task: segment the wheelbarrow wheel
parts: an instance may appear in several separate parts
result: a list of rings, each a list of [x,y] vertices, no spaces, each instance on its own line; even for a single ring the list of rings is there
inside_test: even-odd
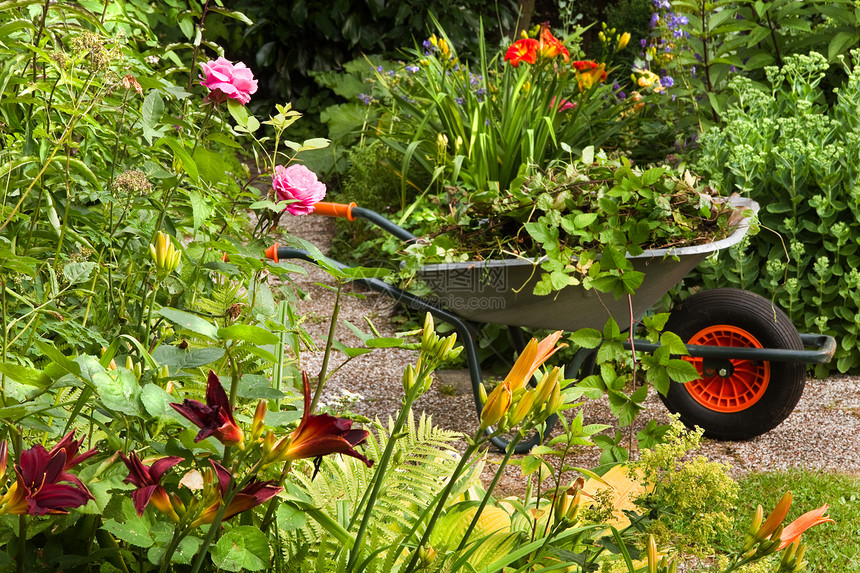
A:
[[[669,410],[680,415],[680,420],[689,427],[700,426],[707,437],[725,440],[748,440],[771,430],[787,418],[801,397],[805,383],[805,364],[798,362],[784,362],[684,357],[695,365],[702,377],[686,384],[672,383],[666,396],[660,396]],[[687,344],[803,350],[803,345],[796,329],[789,318],[766,298],[740,289],[723,288],[700,292],[681,302],[672,312],[665,329],[678,334]]]

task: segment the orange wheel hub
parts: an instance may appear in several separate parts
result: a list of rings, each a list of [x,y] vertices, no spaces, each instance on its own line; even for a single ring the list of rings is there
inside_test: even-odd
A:
[[[713,411],[731,413],[742,411],[757,403],[764,394],[770,381],[770,362],[758,362],[730,359],[734,371],[728,376],[712,375],[683,384],[691,397],[703,406]],[[750,333],[740,328],[729,325],[716,325],[701,330],[689,339],[688,344],[701,345],[763,348],[762,344]],[[695,357],[684,357],[695,365],[699,373],[703,374],[703,358]]]

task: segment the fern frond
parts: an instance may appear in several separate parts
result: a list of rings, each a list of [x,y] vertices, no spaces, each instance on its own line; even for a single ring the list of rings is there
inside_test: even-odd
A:
[[[396,569],[396,558],[391,550],[414,525],[422,512],[444,487],[459,458],[451,443],[460,437],[457,432],[433,427],[431,418],[423,414],[417,422],[410,411],[401,436],[396,443],[392,459],[384,476],[362,550],[363,559],[374,555],[365,571],[369,573],[389,573]],[[308,463],[304,472],[296,465],[290,477],[314,503],[347,528],[358,526],[348,522],[370,485],[375,472],[353,457],[331,456],[324,459],[316,478],[312,479]],[[316,523],[308,523],[299,530],[281,533],[285,540],[283,550],[288,551],[306,542],[311,548],[302,559],[317,570],[340,571],[345,565],[346,553],[328,533]],[[365,445],[365,453],[372,459],[380,460],[393,430],[394,422],[390,418],[386,427],[377,421],[375,433],[371,433]],[[286,554],[285,561],[295,563],[297,555]]]

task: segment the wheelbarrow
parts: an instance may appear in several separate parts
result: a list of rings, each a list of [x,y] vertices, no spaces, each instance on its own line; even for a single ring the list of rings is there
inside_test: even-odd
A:
[[[661,401],[689,427],[700,426],[708,437],[725,440],[748,440],[775,428],[791,413],[803,393],[807,363],[829,363],[837,344],[832,336],[799,333],[785,313],[762,296],[741,289],[722,288],[697,292],[674,307],[664,328],[684,340],[690,359],[702,377],[683,384],[673,382]],[[476,341],[480,328],[489,322],[508,326],[517,353],[525,347],[524,327],[572,331],[586,327],[601,328],[611,315],[620,324],[630,323],[629,301],[576,286],[567,286],[554,297],[532,295],[538,261],[515,259],[426,265],[417,273],[436,295],[422,298],[375,278],[356,279],[360,284],[418,311],[427,312],[453,326],[463,344],[477,412],[482,410],[479,386],[483,383]],[[630,258],[636,270],[645,273],[643,282],[631,299],[633,319],[638,321],[666,293],[708,255],[742,241],[750,225],[745,217],[725,239],[702,245],[648,250]],[[349,204],[319,202],[313,214],[354,220],[360,218],[405,242],[417,241],[418,237],[374,211]],[[579,349],[565,369],[566,378],[588,375],[593,365],[597,349]],[[285,259],[315,260],[307,251],[274,244],[265,254],[275,262]],[[655,352],[661,345],[634,339],[631,344],[638,351]],[[525,453],[541,439],[536,435],[517,444],[517,453]],[[732,204],[758,212],[758,205],[749,199],[731,199]],[[507,440],[494,437],[495,446],[506,448]],[[329,263],[341,269],[348,266],[329,259]],[[548,435],[555,418],[550,420],[544,435]]]

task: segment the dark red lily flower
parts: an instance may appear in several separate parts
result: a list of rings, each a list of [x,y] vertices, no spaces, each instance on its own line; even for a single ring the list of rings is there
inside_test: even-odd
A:
[[[0,443],[0,483],[2,483],[2,479],[5,474],[7,466],[7,461],[8,445],[6,440],[2,440]]]
[[[227,507],[223,516],[224,521],[240,513],[264,503],[282,491],[283,487],[273,485],[275,480],[258,481],[254,480],[241,490],[237,492]],[[209,461],[217,477],[222,500],[226,494],[232,479],[230,472],[220,464],[210,459]],[[212,523],[220,507],[220,502],[209,506],[191,526],[195,527],[203,524]]]
[[[1,501],[0,513],[38,515],[67,513],[68,509],[85,505],[93,497],[87,488],[74,476],[64,471],[67,466],[65,450],[61,448],[52,455],[40,444],[22,453],[20,465],[15,464],[16,483],[12,485]],[[74,485],[60,484],[59,481],[71,481]]]
[[[140,517],[150,500],[158,510],[168,515],[178,522],[179,518],[164,487],[159,482],[165,472],[185,459],[177,456],[171,456],[159,459],[149,466],[144,465],[138,458],[133,450],[128,458],[120,452],[122,458],[130,473],[123,481],[134,485],[138,488],[132,494],[133,503]]]
[[[170,404],[174,409],[201,429],[193,441],[198,442],[210,436],[214,436],[225,445],[234,445],[242,443],[244,438],[243,433],[236,423],[228,397],[216,374],[210,370],[207,384],[206,397],[206,404],[193,400],[185,399],[181,405],[174,403]]]
[[[67,458],[63,468],[64,472],[79,464],[89,458],[98,453],[98,448],[93,448],[78,456],[78,451],[84,439],[74,440],[74,431],[70,432],[47,453],[52,457],[62,450]],[[73,482],[81,488],[83,485],[76,476],[65,472],[62,479]]]
[[[271,453],[271,462],[290,461],[305,458],[317,458],[334,453],[345,454],[363,461],[370,468],[373,464],[373,460],[369,460],[353,448],[366,441],[369,431],[361,429],[351,429],[352,420],[332,416],[328,414],[310,415],[311,401],[309,380],[307,374],[303,372],[304,409],[302,418],[297,428],[287,437],[274,446]]]

